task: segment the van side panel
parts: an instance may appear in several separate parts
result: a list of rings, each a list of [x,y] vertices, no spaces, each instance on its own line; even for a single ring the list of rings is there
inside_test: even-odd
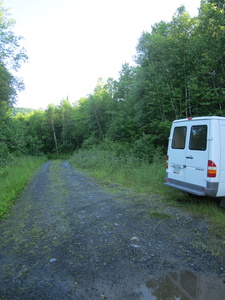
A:
[[[208,164],[208,161],[209,160],[216,164],[216,177],[208,177],[207,174],[205,178],[207,189],[206,187],[205,194],[206,196],[215,197],[217,197],[219,187],[220,175],[220,150],[221,146],[220,133],[220,126],[219,124],[220,120],[216,119],[211,119],[210,122],[208,138],[208,146],[209,154],[208,159],[204,164]]]
[[[217,195],[219,197],[225,196],[225,121],[220,121],[220,139],[221,143],[220,160],[220,178],[219,187]]]

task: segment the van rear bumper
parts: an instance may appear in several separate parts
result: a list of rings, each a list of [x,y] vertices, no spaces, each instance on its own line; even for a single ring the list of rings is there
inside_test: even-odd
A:
[[[181,181],[180,181],[166,177],[165,180],[165,185],[176,188],[185,192],[200,196],[203,196],[216,197],[218,189],[219,183],[217,182],[206,182],[206,187],[201,186],[188,183]]]

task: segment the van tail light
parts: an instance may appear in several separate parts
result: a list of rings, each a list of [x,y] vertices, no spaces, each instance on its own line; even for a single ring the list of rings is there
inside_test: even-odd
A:
[[[217,169],[216,165],[213,161],[209,160],[208,161],[207,176],[208,177],[214,178],[216,177]]]
[[[168,164],[169,156],[167,154],[166,159],[166,169],[168,169]]]

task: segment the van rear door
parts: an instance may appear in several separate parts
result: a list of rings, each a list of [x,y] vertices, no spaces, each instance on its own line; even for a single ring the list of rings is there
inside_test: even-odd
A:
[[[196,120],[191,120],[184,121],[175,121],[172,127],[170,140],[169,144],[168,155],[167,184],[199,195],[205,195],[203,190],[207,184],[206,180],[207,176],[208,154],[208,143],[207,139],[208,135],[210,121],[206,119]]]
[[[188,136],[187,141],[185,159],[185,182],[199,186],[206,187],[207,168],[208,162],[208,152],[209,152],[207,143],[207,139],[209,127],[209,120],[194,121],[193,119],[189,124],[187,135]]]
[[[187,130],[187,125],[183,125],[182,123],[178,123],[174,122],[173,125],[171,132],[172,135],[170,139],[168,155],[169,156],[168,175],[169,178],[172,179],[184,182],[185,180],[185,170],[186,158]]]

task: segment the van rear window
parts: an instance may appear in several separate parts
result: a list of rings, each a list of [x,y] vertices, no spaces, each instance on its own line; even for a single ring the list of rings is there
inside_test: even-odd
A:
[[[198,150],[202,151],[206,150],[207,142],[207,125],[197,125],[191,127],[190,139],[189,148],[191,150]]]
[[[172,148],[175,149],[184,149],[185,147],[186,136],[187,128],[186,126],[181,126],[183,127],[175,127],[174,130],[172,142]]]

